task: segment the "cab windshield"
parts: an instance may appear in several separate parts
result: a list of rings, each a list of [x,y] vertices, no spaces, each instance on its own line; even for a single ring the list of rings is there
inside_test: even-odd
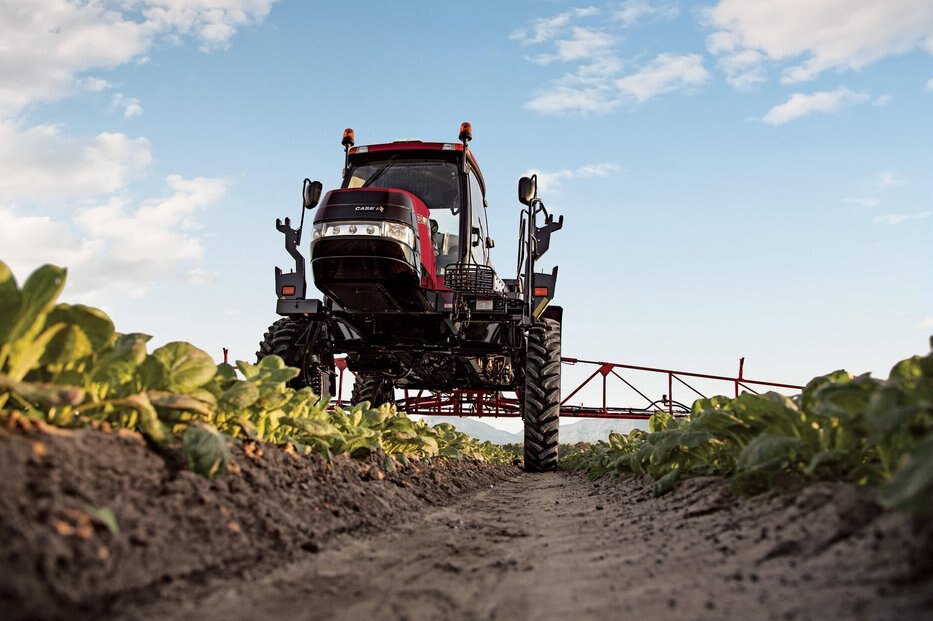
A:
[[[459,214],[462,203],[460,190],[459,167],[454,163],[440,160],[402,159],[396,156],[390,156],[385,159],[351,166],[345,188],[375,187],[400,189],[411,193],[418,197],[430,210],[430,224],[432,235],[432,243],[438,275],[443,275],[448,265],[459,262],[460,248],[460,231]]]

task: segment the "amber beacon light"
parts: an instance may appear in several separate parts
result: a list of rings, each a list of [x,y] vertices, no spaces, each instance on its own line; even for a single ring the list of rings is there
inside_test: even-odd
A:
[[[464,141],[468,141],[472,140],[472,125],[468,122],[463,122],[460,126],[459,140]]]

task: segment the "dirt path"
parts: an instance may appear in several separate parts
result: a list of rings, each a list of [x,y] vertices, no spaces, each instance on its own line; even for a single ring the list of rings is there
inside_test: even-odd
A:
[[[563,474],[519,475],[442,507],[416,513],[387,532],[361,537],[340,536],[327,542],[318,554],[267,572],[166,585],[159,597],[141,608],[128,599],[110,612],[121,618],[230,619],[280,618],[309,619],[805,619],[921,619],[933,606],[929,523],[918,523],[900,515],[880,512],[867,491],[844,485],[821,484],[746,500],[735,499],[720,480],[700,479],[685,482],[675,493],[660,499],[651,498],[637,482],[609,480],[594,484],[583,477]]]

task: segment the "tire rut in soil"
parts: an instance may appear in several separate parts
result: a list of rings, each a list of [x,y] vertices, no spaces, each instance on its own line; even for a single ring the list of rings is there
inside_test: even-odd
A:
[[[250,619],[258,617],[355,619],[368,618],[447,619],[619,619],[636,611],[640,619],[854,618],[877,619],[923,619],[928,608],[933,580],[929,574],[911,575],[906,548],[918,552],[914,525],[902,514],[881,513],[854,529],[846,516],[871,502],[864,489],[842,484],[827,484],[750,499],[735,499],[721,479],[696,479],[684,482],[676,493],[657,499],[634,480],[591,481],[565,472],[517,476],[442,507],[423,510],[379,535],[336,538],[318,554],[248,580],[233,581],[164,609],[136,611],[131,617]],[[785,545],[788,556],[769,556],[769,550]]]

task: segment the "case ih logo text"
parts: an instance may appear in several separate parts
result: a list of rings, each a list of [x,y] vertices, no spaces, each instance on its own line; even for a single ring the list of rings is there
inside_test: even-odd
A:
[[[357,206],[354,211],[373,211],[384,212],[384,207],[382,206]]]

